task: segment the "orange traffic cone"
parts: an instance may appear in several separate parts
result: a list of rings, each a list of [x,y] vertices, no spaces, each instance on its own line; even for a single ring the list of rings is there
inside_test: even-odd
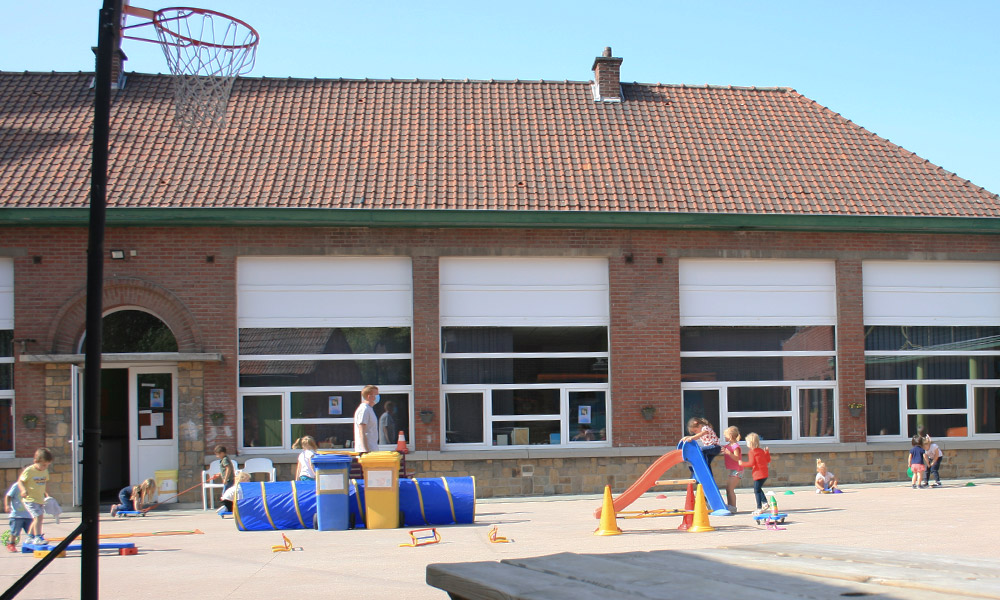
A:
[[[399,431],[397,444],[396,451],[402,454],[406,454],[408,451],[407,445],[403,431]]]
[[[618,535],[622,533],[621,529],[617,526],[616,513],[613,503],[612,495],[610,486],[606,484],[599,527],[594,534],[603,536]]]
[[[690,532],[705,532],[714,531],[714,527],[711,526],[709,522],[707,503],[701,483],[698,485],[695,503],[693,525],[687,530]]]
[[[676,529],[684,531],[689,530],[693,523],[693,513],[695,505],[694,484],[688,482],[687,489],[687,493],[684,508],[685,511],[692,511],[692,513],[685,514],[680,525]]]

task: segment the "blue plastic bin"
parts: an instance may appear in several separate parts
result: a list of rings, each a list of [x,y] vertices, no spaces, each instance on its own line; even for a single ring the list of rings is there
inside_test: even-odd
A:
[[[312,457],[312,463],[316,473],[316,502],[317,528],[321,531],[346,530],[349,528],[349,517],[350,513],[348,501],[349,485],[349,471],[352,460],[350,456],[342,455],[329,455],[317,454]]]

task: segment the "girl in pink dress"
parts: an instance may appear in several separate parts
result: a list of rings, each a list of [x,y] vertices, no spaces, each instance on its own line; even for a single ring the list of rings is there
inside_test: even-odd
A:
[[[743,474],[743,468],[740,464],[742,453],[739,443],[741,436],[738,428],[734,426],[730,426],[724,432],[724,437],[727,444],[721,449],[724,455],[725,467],[727,474],[727,488],[726,486],[728,510],[734,514],[737,512],[736,507],[736,496],[735,489],[739,484]]]

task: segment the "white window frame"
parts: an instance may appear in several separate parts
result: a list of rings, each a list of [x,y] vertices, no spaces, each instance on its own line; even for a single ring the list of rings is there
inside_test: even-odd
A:
[[[317,392],[334,394],[360,391],[361,386],[289,386],[287,387],[238,387],[237,420],[237,435],[240,454],[271,454],[279,452],[298,452],[298,449],[292,449],[291,429],[292,425],[329,424],[353,424],[353,413],[329,418],[291,418],[291,394],[297,392]],[[281,424],[282,446],[248,447],[244,445],[242,422],[243,422],[243,396],[266,396],[281,396],[282,410]],[[414,414],[413,405],[413,386],[379,385],[379,394],[407,395],[408,421],[412,426]],[[380,449],[395,450],[396,440],[389,444],[380,444]],[[346,450],[353,450],[353,446]],[[412,439],[410,434],[407,439]]]
[[[965,440],[969,439],[1000,440],[1000,434],[980,434],[975,431],[974,396],[974,388],[1000,388],[1000,379],[961,379],[907,379],[905,380],[866,380],[866,392],[870,389],[896,389],[900,410],[899,435],[866,435],[867,441],[904,441],[912,439],[908,432],[908,417],[912,415],[962,415],[966,417],[967,436],[958,436],[943,438],[949,440]],[[966,407],[962,409],[909,409],[907,399],[907,387],[913,385],[935,385],[966,386]],[[882,351],[877,355],[885,355]]]
[[[589,383],[532,383],[530,384],[458,384],[442,385],[441,398],[441,409],[443,416],[447,410],[446,395],[450,393],[478,393],[482,395],[483,407],[483,441],[479,443],[446,443],[446,418],[441,418],[440,431],[442,450],[494,450],[538,448],[557,448],[562,449],[584,447],[607,447],[611,445],[611,426],[610,385]],[[569,398],[570,392],[599,392],[604,393],[606,422],[605,440],[583,441],[570,441],[569,436],[570,425]],[[527,390],[529,389],[558,389],[560,393],[560,414],[528,415],[493,415],[492,410],[492,390]],[[492,429],[494,424],[513,421],[560,421],[560,444],[525,445],[493,445]],[[605,355],[608,353],[585,353],[589,354]],[[526,355],[514,355],[520,358]]]
[[[720,423],[712,425],[717,426],[717,433],[722,440],[722,433],[729,424],[729,418],[746,418],[791,417],[792,440],[765,440],[768,444],[783,445],[807,443],[836,443],[839,439],[839,427],[841,419],[838,407],[838,387],[836,381],[787,380],[785,381],[738,381],[682,382],[682,392],[689,390],[714,390],[719,392]],[[833,391],[834,419],[834,432],[832,436],[816,437],[803,437],[799,435],[801,424],[799,405],[799,392],[805,389],[828,389]],[[728,406],[728,388],[741,388],[743,387],[789,388],[791,398],[790,409],[786,411],[729,411]],[[682,423],[682,435],[687,435],[686,423]],[[750,432],[740,431],[743,437]]]

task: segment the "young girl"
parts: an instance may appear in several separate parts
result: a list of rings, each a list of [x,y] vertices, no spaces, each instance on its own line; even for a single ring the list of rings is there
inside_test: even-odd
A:
[[[769,448],[761,449],[759,434],[751,433],[746,436],[746,441],[748,448],[748,462],[740,462],[740,466],[751,468],[754,481],[754,491],[757,509],[752,515],[762,514],[768,508],[768,501],[763,491],[763,485],[769,475],[768,465],[771,459]]]
[[[725,464],[725,468],[728,474],[727,483],[727,497],[728,509],[735,514],[736,511],[736,497],[735,488],[738,486],[743,474],[743,467],[739,466],[742,455],[742,451],[738,443],[741,437],[738,428],[734,426],[730,426],[724,432],[724,437],[727,443],[722,449],[724,456]]]
[[[923,477],[922,475],[926,470],[926,458],[923,446],[923,438],[919,435],[915,435],[911,440],[912,447],[908,454],[908,468],[912,470],[911,487],[916,490],[920,484]]]
[[[145,505],[151,505],[157,496],[157,485],[155,479],[150,478],[135,486],[127,486],[121,489],[119,493],[119,499],[120,503],[116,504],[111,507],[111,516],[115,516],[120,510],[125,511],[141,511]]]
[[[318,449],[315,439],[311,436],[304,436],[298,441],[303,450],[300,454],[298,458],[295,476],[294,480],[309,481],[314,481],[316,477],[312,464],[311,459]]]
[[[251,475],[241,470],[236,473],[236,484],[229,488],[222,494],[221,499],[222,506],[216,511],[220,514],[227,512],[232,512],[234,503],[242,496],[239,491],[240,487],[239,483],[249,482],[251,479]]]
[[[701,417],[692,417],[687,424],[687,429],[691,435],[681,438],[681,442],[698,441],[701,445],[701,450],[710,469],[712,460],[715,456],[720,455],[721,449],[718,437],[708,420]]]
[[[821,493],[825,491],[835,492],[834,491],[840,492],[837,486],[837,480],[834,474],[828,470],[826,464],[820,459],[816,459],[816,464],[817,474],[815,479],[816,493]]]

